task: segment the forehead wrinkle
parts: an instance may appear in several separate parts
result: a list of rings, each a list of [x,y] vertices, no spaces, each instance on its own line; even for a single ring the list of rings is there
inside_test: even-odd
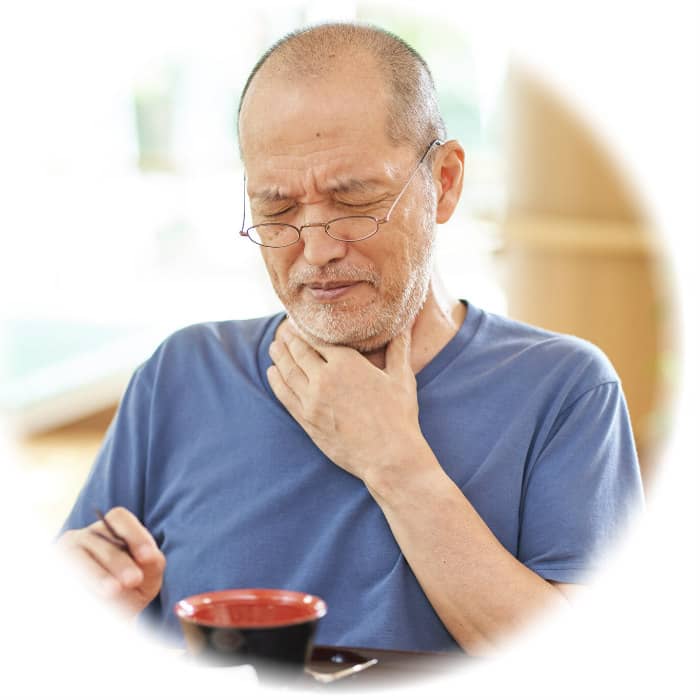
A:
[[[376,166],[368,168],[366,163],[361,169],[370,171],[358,176],[342,172],[346,166],[334,162],[342,159],[332,157],[315,164],[304,173],[300,182],[293,185],[280,183],[265,185],[264,180],[260,183],[261,187],[249,190],[249,199],[259,205],[280,203],[302,198],[308,193],[325,194],[354,194],[375,196],[389,192],[395,188],[398,180],[404,176],[405,164],[388,161],[383,161],[378,171]],[[275,171],[288,171],[297,177],[301,174],[295,167],[276,165]],[[336,174],[330,174],[331,170],[336,170]],[[247,181],[250,187],[251,181]]]

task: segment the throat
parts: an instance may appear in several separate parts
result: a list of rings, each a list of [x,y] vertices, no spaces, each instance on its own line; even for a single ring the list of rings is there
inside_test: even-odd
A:
[[[386,365],[386,344],[380,348],[366,352],[361,353],[367,360],[375,366],[380,369],[384,369]]]

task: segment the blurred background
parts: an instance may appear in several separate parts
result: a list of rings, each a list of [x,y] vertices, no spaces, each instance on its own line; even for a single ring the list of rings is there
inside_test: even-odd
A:
[[[632,417],[646,486],[653,482],[657,453],[670,424],[670,399],[678,371],[666,258],[635,196],[595,135],[543,82],[512,59],[498,23],[475,16],[471,22],[448,22],[431,1],[429,11],[404,2],[272,2],[256,8],[209,0],[196,3],[93,4],[72,2],[41,6],[41,22],[31,1],[15,10],[13,32],[24,39],[4,42],[11,68],[4,83],[1,173],[7,195],[0,211],[11,246],[0,262],[0,414],[15,442],[18,465],[31,488],[37,516],[49,535],[60,526],[88,471],[130,374],[168,333],[189,323],[264,315],[279,309],[256,248],[240,238],[242,174],[235,136],[235,112],[242,85],[259,55],[284,33],[307,23],[332,19],[356,19],[376,23],[400,35],[422,53],[434,73],[450,138],[458,138],[468,151],[465,194],[455,217],[439,231],[438,265],[451,291],[490,311],[589,339],[607,352],[622,379]]]

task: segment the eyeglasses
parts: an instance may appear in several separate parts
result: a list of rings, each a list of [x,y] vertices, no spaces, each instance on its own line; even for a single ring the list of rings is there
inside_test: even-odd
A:
[[[419,168],[434,147],[443,145],[443,141],[437,139],[432,141],[414,168],[405,184],[393,202],[385,216],[380,219],[370,215],[360,215],[346,216],[335,218],[325,223],[313,223],[305,224],[300,227],[289,224],[275,222],[255,225],[245,230],[245,176],[244,184],[243,222],[241,228],[240,235],[248,238],[254,243],[263,247],[280,248],[294,245],[300,240],[302,229],[313,227],[322,227],[327,235],[336,240],[347,242],[358,242],[369,238],[377,233],[379,226],[388,222],[398,202],[408,187]]]

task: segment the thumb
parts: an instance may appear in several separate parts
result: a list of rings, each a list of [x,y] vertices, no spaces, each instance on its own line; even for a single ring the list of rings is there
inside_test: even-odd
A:
[[[411,330],[409,327],[397,335],[391,340],[387,346],[385,357],[385,371],[390,374],[394,374],[402,372],[406,370],[411,370],[410,362],[411,356]]]

